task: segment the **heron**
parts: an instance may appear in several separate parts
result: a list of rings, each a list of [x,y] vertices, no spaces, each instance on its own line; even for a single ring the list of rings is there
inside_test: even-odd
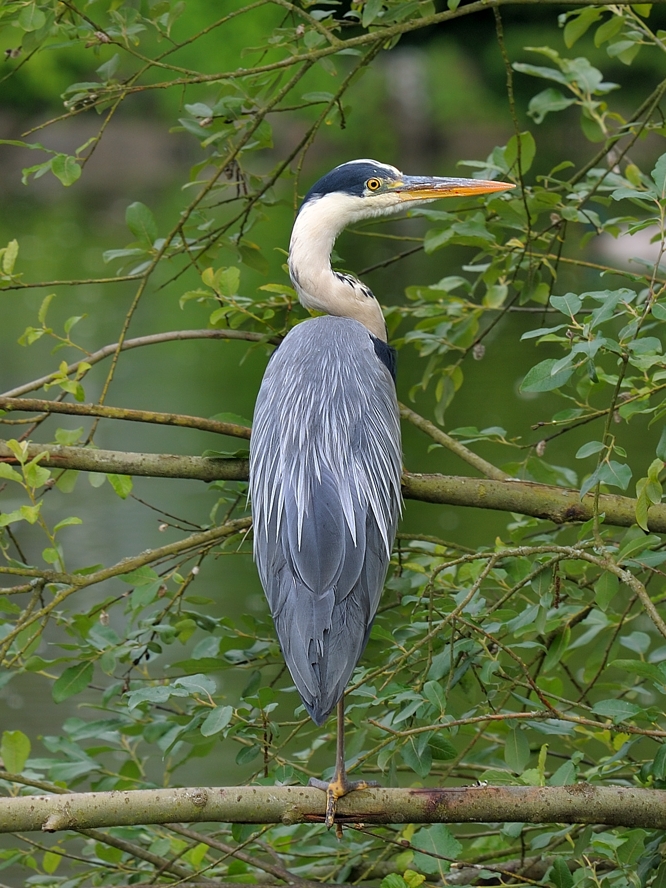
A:
[[[395,379],[396,354],[387,341],[387,329],[381,306],[370,289],[354,276],[332,270],[331,253],[337,236],[348,224],[389,214],[443,197],[461,197],[501,191],[515,186],[496,181],[403,175],[397,168],[368,158],[343,163],[318,180],[306,194],[292,229],[288,263],[290,276],[302,306],[323,314],[295,325],[271,357],[257,396],[250,449],[250,495],[254,532],[254,557],[286,664],[308,715],[320,726],[337,706],[337,747],[334,777],[330,782],[311,780],[311,784],[327,791],[325,824],[333,825],[337,800],[353,790],[366,788],[371,784],[347,778],[344,747],[344,690],[367,642],[384,584],[401,509],[402,450]]]

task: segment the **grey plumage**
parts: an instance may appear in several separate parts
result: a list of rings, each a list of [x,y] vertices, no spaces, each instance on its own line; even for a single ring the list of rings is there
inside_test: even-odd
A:
[[[393,379],[376,352],[374,336],[357,320],[329,316],[308,320],[293,329],[271,358],[257,399],[250,453],[255,558],[290,674],[313,721],[320,725],[339,700],[365,646],[381,594],[400,511],[401,450],[398,409]]]
[[[502,191],[514,186],[484,180],[405,176],[394,167],[367,158],[341,164],[313,185],[298,212],[290,239],[289,272],[301,304],[329,316],[303,322],[290,332],[270,361],[257,401],[250,453],[250,485],[253,510],[255,559],[289,670],[310,715],[320,725],[342,696],[347,682],[365,646],[383,587],[400,510],[401,447],[398,411],[383,311],[369,288],[354,277],[331,269],[330,257],[337,235],[350,223],[398,212],[404,205],[426,203],[440,197],[461,196]],[[344,767],[344,710],[340,701],[336,778],[328,788],[327,824],[332,823],[335,799],[351,789]]]
[[[365,158],[340,165],[311,186],[295,220],[290,240],[289,272],[299,300],[305,307],[329,315],[306,321],[291,330],[269,363],[257,401],[250,451],[250,487],[253,511],[255,559],[287,665],[309,715],[320,725],[337,703],[336,769],[330,783],[313,779],[309,783],[326,791],[325,825],[333,826],[337,799],[370,784],[347,779],[344,744],[344,689],[367,641],[385,579],[400,510],[401,447],[398,410],[393,376],[395,353],[387,344],[387,329],[382,310],[370,289],[353,276],[333,271],[329,261],[335,240],[346,224],[398,212],[406,203],[421,204],[442,197],[466,196],[503,191],[514,186],[485,180],[406,176],[394,167]]]

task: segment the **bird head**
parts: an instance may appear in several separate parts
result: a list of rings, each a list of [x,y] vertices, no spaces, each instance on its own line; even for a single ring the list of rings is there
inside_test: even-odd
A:
[[[347,225],[369,218],[394,214],[412,205],[426,203],[444,197],[463,197],[506,190],[515,187],[507,183],[473,179],[406,176],[394,167],[367,158],[342,164],[321,178],[306,195],[295,222],[290,242],[289,261],[290,275],[301,302],[307,308],[357,320],[364,324],[375,337],[386,340],[386,327],[381,308],[368,288],[351,276],[332,273],[330,258],[336,237]]]
[[[447,197],[465,197],[514,189],[514,184],[476,179],[417,176],[406,176],[395,167],[369,159],[359,159],[339,165],[316,182],[305,196],[301,212],[318,204],[318,208],[338,232],[348,224],[368,218],[396,213],[416,204],[420,204]]]

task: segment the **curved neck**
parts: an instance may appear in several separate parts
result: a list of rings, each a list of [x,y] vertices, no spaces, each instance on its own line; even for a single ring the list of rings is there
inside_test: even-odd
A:
[[[289,269],[291,278],[301,302],[305,307],[337,316],[350,318],[359,321],[376,337],[383,341],[387,340],[386,324],[379,304],[369,288],[360,281],[350,276],[336,273],[331,269],[330,256],[337,236],[349,220],[335,200],[335,195],[328,195],[325,200],[316,200],[305,204],[297,216],[291,236],[289,255]]]

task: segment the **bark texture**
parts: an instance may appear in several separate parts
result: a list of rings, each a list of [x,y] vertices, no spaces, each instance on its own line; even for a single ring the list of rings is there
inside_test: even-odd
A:
[[[505,822],[601,824],[666,829],[666,791],[638,789],[617,786],[601,787],[580,783],[561,787],[483,786],[444,788],[375,788],[351,794],[339,801],[336,819],[342,823],[368,823]],[[235,787],[168,789],[24,796],[0,799],[0,832],[35,831],[55,832],[61,830],[178,822],[294,823],[323,822],[326,797],[321,791],[308,787],[239,786]]]
[[[550,520],[558,524],[590,520],[594,511],[594,495],[589,493],[581,500],[577,490],[518,480],[496,480],[434,474],[413,474],[406,471],[401,478],[404,498],[439,504],[454,505],[513,512]],[[248,461],[244,459],[202,457],[88,449],[83,447],[37,444],[30,444],[28,450],[29,458],[44,454],[39,464],[49,468],[140,476],[178,478],[210,482],[218,480],[246,481],[248,477]],[[602,493],[599,497],[599,512],[605,514],[605,523],[615,526],[630,526],[636,523],[636,500],[629,497]],[[651,506],[648,515],[649,530],[666,534],[666,504]],[[15,465],[17,460],[5,442],[0,441],[0,460]]]

